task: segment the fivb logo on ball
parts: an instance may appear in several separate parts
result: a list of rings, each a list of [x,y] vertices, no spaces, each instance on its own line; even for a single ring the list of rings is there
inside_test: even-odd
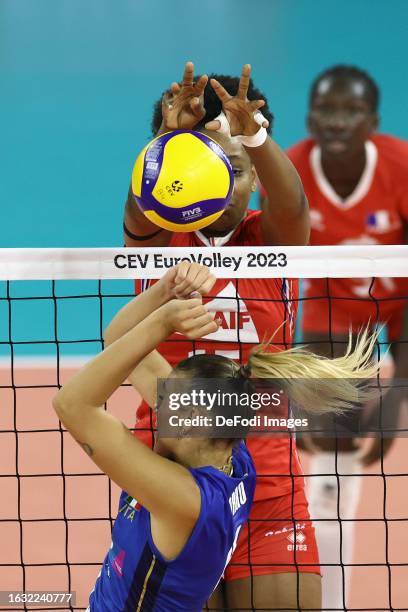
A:
[[[229,159],[219,144],[207,136],[198,132],[183,130],[177,130],[158,137],[146,146],[137,158],[132,175],[132,189],[136,202],[149,220],[161,228],[176,232],[189,232],[208,226],[221,216],[231,199],[234,181],[233,172]]]

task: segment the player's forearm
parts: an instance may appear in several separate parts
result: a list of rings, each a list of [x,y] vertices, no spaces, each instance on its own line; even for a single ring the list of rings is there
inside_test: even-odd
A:
[[[300,179],[294,167],[286,155],[274,141],[268,136],[264,143],[258,147],[246,147],[246,150],[255,166],[257,173],[270,201],[274,203],[274,210],[284,209],[287,213],[298,214],[303,205],[301,197],[303,189]]]
[[[70,379],[58,393],[54,399],[53,405],[59,415],[63,417],[64,422],[68,425],[70,417],[75,418],[75,414],[81,414],[83,410],[95,408],[102,406],[144,358],[162,341],[168,336],[169,330],[163,317],[159,312],[154,312],[103,351],[80,370],[75,376]]]
[[[290,233],[293,238],[290,243],[307,243],[309,234],[308,206],[301,181],[293,165],[285,154],[273,140],[268,137],[262,146],[256,147],[247,147],[246,150],[255,166],[259,178],[266,192],[267,196],[262,205],[263,212],[274,222],[270,224],[270,231],[273,232],[276,244],[282,244],[286,243],[285,234]]]
[[[146,291],[142,293],[127,304],[117,313],[108,326],[104,333],[105,346],[108,346],[133,328],[140,322],[144,320],[147,316],[158,308],[167,301],[161,286],[160,282],[155,284]]]
[[[159,230],[161,230],[149,220],[144,214],[137,204],[134,198],[131,185],[130,184],[127,200],[125,206],[124,224],[126,229],[131,233],[136,233],[137,236],[146,234],[150,234]],[[130,237],[125,232],[125,239]],[[143,244],[139,245],[143,247]]]
[[[161,229],[149,220],[140,209],[135,200],[130,186],[127,202],[125,206],[124,217],[124,241],[126,246],[133,247],[166,246],[169,244],[172,234],[171,232]]]

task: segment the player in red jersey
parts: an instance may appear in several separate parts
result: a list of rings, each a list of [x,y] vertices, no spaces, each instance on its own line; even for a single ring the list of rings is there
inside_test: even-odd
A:
[[[373,79],[365,72],[351,66],[335,66],[318,75],[311,88],[308,124],[311,137],[290,148],[288,155],[300,174],[310,204],[311,245],[404,244],[407,238],[408,203],[408,143],[395,137],[375,133],[379,123],[378,110],[379,90]],[[330,279],[310,279],[305,285],[305,297],[310,299],[303,302],[303,323],[304,339],[313,349],[332,357],[343,350],[350,326],[356,332],[370,320],[386,322],[395,364],[395,378],[408,378],[408,345],[397,341],[408,338],[408,322],[407,309],[408,285],[407,278],[389,278],[369,279]],[[371,438],[371,445],[363,454],[357,450],[357,441],[352,439],[330,439],[316,438],[313,444],[324,451],[312,456],[311,472],[327,474],[335,471],[335,449],[338,472],[347,474],[360,473],[363,465],[370,465],[389,449],[392,439]],[[311,478],[309,497],[311,517],[337,519],[338,484],[336,478]],[[337,522],[320,522],[316,525],[321,563],[339,563],[340,536]],[[323,568],[323,608],[343,608],[341,569]],[[351,519],[355,516],[361,478],[341,477],[340,516]],[[351,562],[353,521],[342,525],[343,563]],[[383,405],[383,414],[387,414],[387,406],[396,414],[393,395],[389,394]]]
[[[155,107],[152,130],[154,134],[175,129],[213,130],[219,128],[218,116],[222,109],[227,119],[232,137],[212,131],[208,132],[223,147],[230,159],[234,170],[234,191],[230,205],[216,222],[199,232],[173,234],[155,227],[140,211],[130,189],[125,214],[125,237],[127,246],[190,246],[275,245],[306,244],[309,236],[308,207],[298,175],[282,151],[269,137],[258,147],[244,147],[234,136],[240,134],[251,136],[260,130],[254,119],[254,111],[262,106],[267,126],[272,117],[263,102],[255,103],[264,97],[251,85],[249,65],[244,66],[241,79],[219,76],[208,83],[208,76],[193,78],[193,65],[189,62],[186,66],[182,84],[174,83]],[[250,530],[241,535],[237,548],[225,574],[225,582],[211,600],[211,609],[227,606],[235,609],[296,608],[300,604],[305,608],[320,608],[320,578],[314,533],[309,519],[302,475],[293,439],[272,439],[265,442],[265,438],[249,442],[258,475],[256,495],[251,515]],[[296,304],[297,287],[294,281],[236,279],[218,281],[211,292],[209,310],[215,310],[220,321],[220,328],[215,334],[194,343],[177,339],[161,346],[160,350],[171,364],[195,352],[218,352],[236,359],[245,359],[251,347],[276,332],[274,344],[286,347],[291,343]],[[256,190],[256,172],[262,180],[271,201],[260,213],[247,211],[251,192]],[[138,408],[137,435],[142,435],[147,443],[152,441],[153,418],[145,404]],[[294,532],[299,534],[300,543],[292,537]]]

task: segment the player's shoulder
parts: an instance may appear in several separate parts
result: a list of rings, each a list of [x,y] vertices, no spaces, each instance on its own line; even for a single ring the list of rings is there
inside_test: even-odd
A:
[[[261,214],[261,210],[255,210],[247,209],[245,217],[243,219],[240,224],[243,227],[249,227],[253,224],[259,222]]]
[[[408,170],[408,141],[402,139],[397,137],[386,134],[375,134],[369,139],[374,143],[377,148],[380,161]]]
[[[315,145],[315,141],[311,138],[306,139],[302,140],[288,148],[286,151],[286,153],[294,165],[301,163],[309,159],[310,152]]]
[[[237,227],[236,236],[244,235],[249,232],[254,228],[260,224],[262,212],[261,210],[253,210],[247,209],[245,216]]]

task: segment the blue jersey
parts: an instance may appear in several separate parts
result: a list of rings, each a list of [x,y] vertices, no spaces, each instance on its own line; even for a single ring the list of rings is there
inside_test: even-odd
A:
[[[252,502],[255,486],[255,468],[245,445],[241,442],[233,451],[233,476],[230,477],[213,467],[203,467],[189,470],[200,488],[201,498],[200,514],[191,535],[183,549],[175,559],[168,561],[161,554],[153,542],[150,526],[150,513],[125,492],[121,494],[118,513],[113,530],[111,547],[105,559],[94,589],[91,594],[88,610],[92,612],[201,612],[203,605],[218,583],[236,545],[240,529],[247,519]]]

